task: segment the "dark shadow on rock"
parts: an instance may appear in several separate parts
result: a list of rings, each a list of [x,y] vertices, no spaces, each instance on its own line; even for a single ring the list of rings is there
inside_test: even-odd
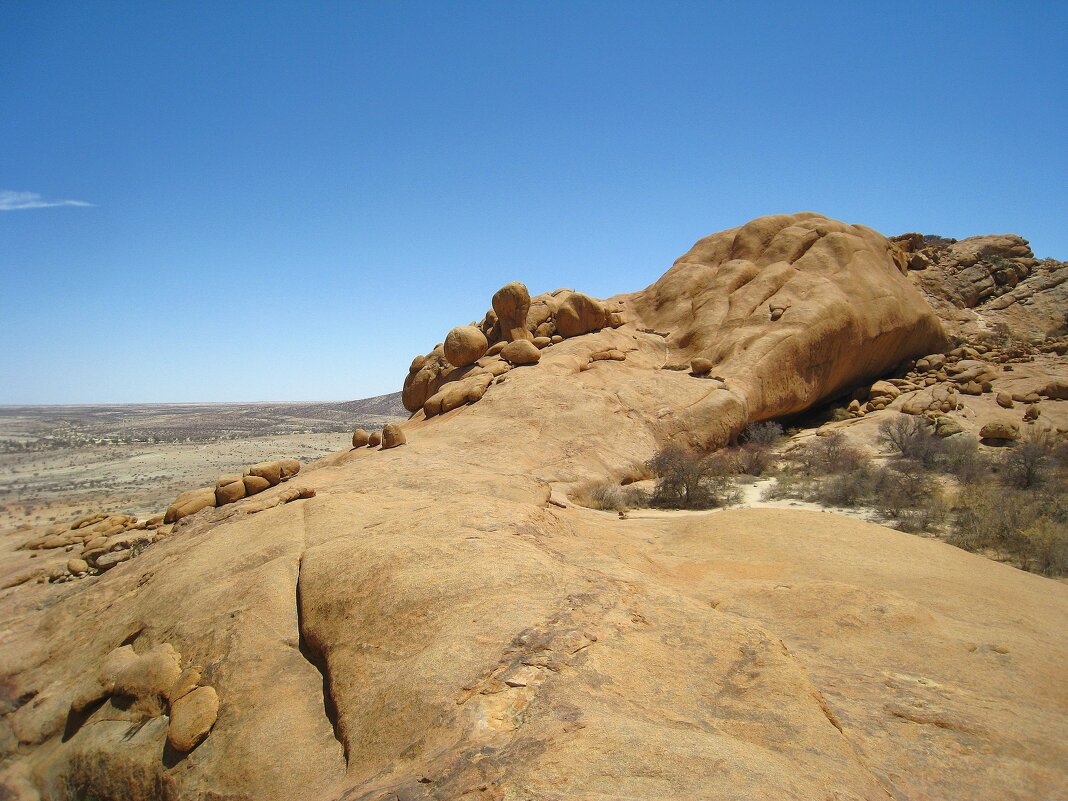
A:
[[[84,724],[107,700],[107,695],[94,701],[77,713],[74,709],[69,710],[64,730],[61,739],[62,742],[67,742],[76,734]]]

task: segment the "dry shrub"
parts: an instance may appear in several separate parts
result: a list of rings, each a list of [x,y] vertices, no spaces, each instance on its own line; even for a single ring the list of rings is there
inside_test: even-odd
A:
[[[732,501],[735,493],[730,476],[735,469],[731,455],[722,452],[707,454],[691,450],[672,444],[660,450],[647,464],[658,480],[651,501],[652,505],[667,508],[686,508],[695,509],[720,507]]]
[[[637,487],[624,487],[610,481],[601,480],[587,482],[581,485],[571,492],[571,499],[580,505],[597,510],[622,512],[645,505],[647,500],[644,493]]]
[[[870,466],[870,460],[864,452],[849,445],[845,436],[839,432],[834,432],[826,436],[817,436],[814,441],[801,450],[795,457],[805,474],[815,476],[828,475],[865,469]]]
[[[1048,480],[1050,471],[1055,463],[1054,455],[1057,442],[1046,432],[1038,431],[1026,435],[1024,439],[1006,452],[1002,461],[1003,474],[1010,485],[1017,489],[1028,489],[1040,486]]]
[[[815,490],[810,495],[821,503],[846,508],[852,508],[864,505],[871,495],[874,478],[870,470],[864,469],[831,475],[815,485]]]
[[[1048,517],[1041,517],[1022,532],[1022,538],[1026,544],[1027,568],[1049,576],[1068,574],[1068,526],[1063,522],[1058,522]]]
[[[772,447],[778,444],[783,439],[784,433],[783,427],[777,423],[768,421],[748,425],[743,433],[743,439],[746,444]]]
[[[1023,568],[1058,576],[1068,571],[1068,503],[1063,492],[1024,490],[1000,487],[982,486],[963,492],[957,504],[957,512],[949,539],[952,544],[970,551],[993,550],[1002,556],[1014,558]]]
[[[757,477],[764,475],[774,463],[776,458],[774,453],[769,446],[752,443],[747,443],[734,451],[733,456],[735,472],[746,474]]]
[[[952,436],[944,441],[941,464],[945,470],[963,484],[968,485],[975,484],[987,476],[989,472],[989,465],[987,460],[980,455],[978,439],[971,436],[962,435]]]
[[[943,441],[937,436],[931,423],[922,417],[900,413],[884,421],[879,425],[878,440],[892,451],[907,459],[915,460],[927,467],[933,467],[943,452]]]

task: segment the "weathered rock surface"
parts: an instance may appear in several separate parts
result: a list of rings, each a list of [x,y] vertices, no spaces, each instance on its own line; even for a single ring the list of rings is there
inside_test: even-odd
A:
[[[492,374],[498,356],[434,374],[421,401],[476,381],[486,396],[455,414],[427,416],[420,402],[404,429],[410,442],[401,450],[344,450],[306,470],[318,493],[298,504],[279,502],[300,490],[291,483],[192,517],[129,564],[87,581],[21,584],[0,592],[0,782],[47,794],[68,787],[98,798],[243,801],[431,799],[953,799],[1058,798],[1068,793],[1067,586],[940,543],[834,514],[772,509],[618,517],[549,500],[579,483],[648,459],[668,436],[723,440],[744,421],[872,384],[900,362],[924,355],[927,365],[880,394],[890,405],[847,425],[866,425],[924,395],[917,413],[934,416],[997,407],[994,392],[961,396],[945,369],[967,359],[995,363],[989,353],[940,354],[940,331],[876,234],[809,215],[760,222],[705,240],[650,290],[620,298],[626,323],[565,339],[541,351],[538,367]],[[110,660],[122,674],[151,654],[167,675],[142,683],[149,700],[169,697],[170,717],[117,703],[100,668]],[[1042,354],[993,379],[997,390],[1028,395],[1049,383]],[[49,553],[0,549],[0,571],[49,557]],[[694,380],[687,369],[697,355],[711,355],[717,379]],[[626,357],[583,370],[594,355],[613,351]],[[183,721],[182,705],[197,692],[204,705]],[[1045,400],[1040,427],[1066,402]],[[445,361],[442,353],[419,363],[413,374]],[[203,665],[195,681],[175,670]]]
[[[701,240],[658,281],[629,302],[646,328],[667,333],[666,344],[685,361],[698,354],[712,362],[716,374],[728,379],[730,390],[710,392],[706,398],[678,416],[675,434],[722,445],[748,422],[793,414],[862,382],[890,372],[901,361],[943,349],[946,340],[938,319],[909,282],[894,259],[897,248],[872,229],[842,223],[809,213],[761,218]],[[786,310],[776,321],[769,318],[768,304]]]

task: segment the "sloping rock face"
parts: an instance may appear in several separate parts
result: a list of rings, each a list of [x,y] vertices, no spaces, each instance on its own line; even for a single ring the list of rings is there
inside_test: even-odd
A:
[[[542,343],[537,364],[508,367],[491,347],[474,365],[438,371],[437,406],[403,423],[404,447],[350,449],[301,469],[305,499],[238,514],[257,497],[190,515],[143,554],[102,574],[62,583],[7,583],[40,554],[0,539],[0,797],[50,801],[95,797],[107,801],[383,801],[567,799],[1034,799],[1068,795],[1067,586],[932,541],[835,515],[784,510],[744,510],[626,520],[559,501],[576,481],[625,474],[670,436],[723,437],[759,403],[787,408],[835,389],[846,373],[820,359],[856,354],[806,339],[819,357],[790,368],[790,343],[761,349],[755,310],[767,315],[766,336],[816,302],[800,287],[851,286],[881,324],[847,323],[873,343],[897,343],[882,359],[906,359],[913,342],[900,327],[897,302],[917,298],[878,237],[848,226],[839,237],[829,228],[807,249],[831,248],[839,271],[806,264],[743,316],[744,280],[731,290],[730,263],[714,257],[745,229],[680,263],[663,279],[692,294],[671,306],[666,283],[608,301],[605,327]],[[182,672],[172,686],[133,699],[105,681],[119,653],[124,661],[165,652]],[[792,395],[771,385],[778,373],[743,357],[748,350],[808,381]],[[530,299],[543,327],[554,314],[548,295]],[[744,413],[715,424],[718,394]],[[760,256],[741,272],[764,293],[763,272]],[[938,337],[921,306],[913,311],[921,337]],[[700,353],[715,363],[707,374],[690,375]],[[704,316],[725,294],[728,314]]]

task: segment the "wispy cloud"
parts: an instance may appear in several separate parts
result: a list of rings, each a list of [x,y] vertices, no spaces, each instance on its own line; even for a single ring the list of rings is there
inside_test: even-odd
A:
[[[65,206],[90,207],[94,204],[78,200],[47,200],[37,193],[27,192],[19,192],[8,190],[0,190],[0,211],[48,208]]]

